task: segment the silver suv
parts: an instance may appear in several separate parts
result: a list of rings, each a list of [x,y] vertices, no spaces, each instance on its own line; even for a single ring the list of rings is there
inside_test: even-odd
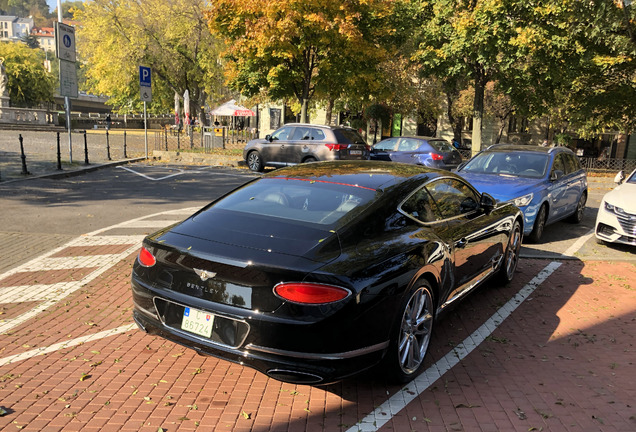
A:
[[[369,148],[360,134],[354,129],[347,127],[341,127],[296,123],[291,123],[283,126],[263,139],[256,139],[248,142],[243,151],[243,158],[251,170],[260,172],[267,166],[279,167],[309,162],[337,160],[368,160],[370,156]]]

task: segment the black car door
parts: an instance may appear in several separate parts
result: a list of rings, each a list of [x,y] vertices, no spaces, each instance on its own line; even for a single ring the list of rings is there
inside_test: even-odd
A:
[[[435,203],[439,213],[445,224],[438,224],[437,233],[448,245],[452,252],[454,264],[453,269],[454,281],[450,291],[441,299],[442,303],[451,301],[465,291],[470,289],[479,281],[492,272],[494,265],[501,257],[505,240],[505,232],[499,229],[498,216],[485,212],[479,205],[480,195],[465,182],[456,178],[443,178],[433,181],[425,186]]]

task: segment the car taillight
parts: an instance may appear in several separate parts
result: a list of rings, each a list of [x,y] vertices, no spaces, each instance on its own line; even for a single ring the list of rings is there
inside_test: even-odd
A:
[[[139,253],[138,257],[139,263],[143,266],[148,267],[152,267],[156,262],[156,260],[152,253],[144,247],[142,247]]]
[[[306,304],[323,304],[337,302],[349,296],[349,291],[339,287],[314,283],[281,283],[274,287],[275,294],[284,299],[295,303]]]
[[[430,153],[432,159],[436,161],[443,160],[443,155],[438,154],[434,153]]]
[[[347,149],[348,145],[344,144],[339,144],[329,143],[324,145],[330,149],[328,150],[335,151],[343,150]]]

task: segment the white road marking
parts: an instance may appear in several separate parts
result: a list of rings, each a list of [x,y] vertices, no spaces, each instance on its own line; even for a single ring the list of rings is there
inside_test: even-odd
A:
[[[574,256],[575,253],[595,234],[595,230],[593,229],[588,232],[588,233],[581,237],[563,253],[563,255],[568,256]]]
[[[105,255],[109,259],[104,259],[104,256],[99,255],[80,258],[87,258],[84,265],[79,267],[98,267],[80,280],[59,284],[55,284],[57,290],[53,291],[49,291],[48,299],[39,304],[30,310],[13,318],[7,319],[0,323],[0,335],[36,316],[40,313],[51,307],[70,294],[80,289],[100,276],[110,269],[116,264],[136,251],[140,249],[140,244],[135,244],[119,254],[113,255]],[[11,296],[4,300],[8,303],[14,303],[19,301],[23,297],[23,292],[19,292],[13,291]],[[33,261],[22,267],[31,269],[31,271],[39,270],[38,263]]]
[[[63,349],[79,345],[85,343],[130,331],[136,328],[136,324],[129,324],[120,327],[69,340],[51,345],[47,347],[39,348],[0,359],[0,367],[15,362],[29,359],[36,356],[54,352]]]
[[[65,244],[35,258],[0,275],[0,280],[22,272],[83,268],[96,268],[80,280],[53,284],[37,284],[22,286],[13,286],[0,288],[0,303],[14,303],[32,301],[40,302],[33,308],[15,317],[0,321],[0,335],[29,320],[57,303],[70,294],[85,286],[103,274],[119,262],[138,250],[144,235],[116,236],[99,235],[104,232],[115,228],[136,227],[162,227],[183,219],[165,220],[164,216],[181,216],[193,214],[199,208],[187,208],[161,212],[141,217],[88,233],[71,240]],[[107,246],[110,245],[132,245],[122,252],[117,254],[94,255],[74,257],[54,257],[52,256],[69,247],[96,246]],[[159,216],[163,217],[161,221],[148,220]]]
[[[433,384],[437,380],[467,356],[480,344],[509,316],[516,310],[518,306],[534,292],[536,288],[562,265],[557,262],[551,262],[510,300],[490,317],[487,321],[461,343],[412,381],[352,427],[347,432],[363,432],[377,431],[389,421],[393,415],[397,414]]]
[[[163,180],[188,173],[199,173],[203,172],[199,170],[189,170],[179,169],[178,168],[179,172],[168,175],[162,177],[154,178],[140,172],[136,171],[129,167],[125,166],[117,166],[117,168],[126,170],[130,172],[152,181],[159,181]]]

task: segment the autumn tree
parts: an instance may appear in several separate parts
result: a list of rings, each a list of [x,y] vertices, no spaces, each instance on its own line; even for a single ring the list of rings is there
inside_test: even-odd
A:
[[[3,58],[8,80],[7,88],[12,105],[16,106],[33,107],[45,102],[52,102],[57,80],[45,70],[44,65],[45,53],[39,49],[32,49],[21,43],[0,42],[0,58]]]
[[[374,70],[375,66],[386,58],[387,51],[378,41],[391,30],[386,25],[393,1],[387,0],[357,0],[344,2],[333,0],[292,0],[263,2],[249,1],[220,0],[212,2],[208,18],[211,31],[226,39],[226,74],[229,85],[248,97],[264,92],[271,100],[284,99],[294,97],[300,104],[302,121],[308,121],[307,104],[317,93],[326,99],[333,99],[339,96],[348,85],[365,85],[377,75],[367,73]]]
[[[139,65],[149,66],[152,70],[153,90],[153,100],[150,106],[151,112],[164,112],[172,110],[175,94],[182,95],[188,89],[191,101],[190,112],[201,115],[208,95],[214,95],[222,83],[218,61],[218,42],[210,33],[203,12],[205,1],[177,0],[146,0],[142,2],[131,0],[96,0],[84,3],[84,10],[76,10],[74,17],[82,23],[78,31],[77,43],[80,57],[83,61],[90,90],[94,93],[110,95],[109,103],[119,112],[140,112],[142,105],[139,95]]]

